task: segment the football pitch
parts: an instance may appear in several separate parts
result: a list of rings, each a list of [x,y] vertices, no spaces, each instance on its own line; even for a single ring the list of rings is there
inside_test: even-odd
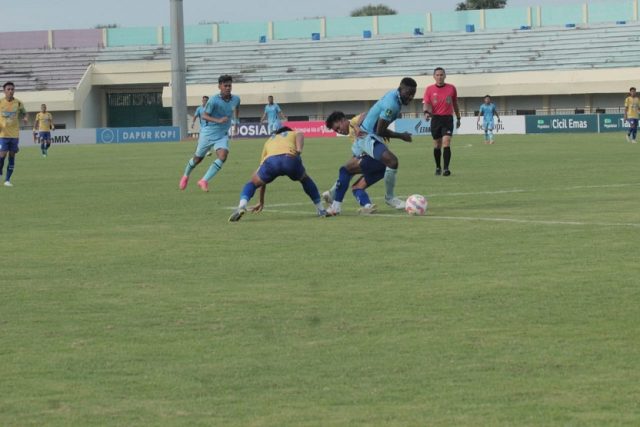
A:
[[[450,177],[435,177],[431,143],[426,137],[390,145],[400,160],[396,194],[424,194],[430,202],[426,217],[412,217],[384,205],[382,181],[369,190],[380,211],[372,216],[358,216],[354,198],[348,192],[340,217],[319,218],[300,185],[282,177],[267,188],[265,212],[245,215],[237,224],[227,222],[242,188],[258,164],[263,140],[234,140],[228,161],[205,194],[195,185],[212,160],[208,157],[193,173],[188,190],[180,193],[177,183],[196,143],[54,146],[46,159],[26,140],[17,159],[12,188],[0,187],[0,204],[4,219],[0,297],[0,426],[319,426],[640,425],[640,145],[627,144],[621,134],[498,136],[496,145],[484,145],[481,137],[455,136]],[[307,139],[303,156],[305,167],[322,192],[330,187],[350,153],[346,139]]]

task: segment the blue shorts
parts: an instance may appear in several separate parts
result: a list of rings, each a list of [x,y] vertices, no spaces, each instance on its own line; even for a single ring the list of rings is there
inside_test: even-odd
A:
[[[298,181],[304,176],[305,170],[300,156],[292,156],[285,154],[268,157],[260,166],[257,172],[258,177],[265,183],[270,183],[278,177],[281,176],[288,176],[291,180]]]
[[[280,121],[278,120],[271,122],[268,123],[268,133],[275,133],[282,125]]]
[[[367,186],[371,186],[383,178],[386,170],[386,166],[382,162],[371,157],[367,155],[363,155],[360,160],[360,167]]]
[[[494,121],[483,121],[483,125],[482,126],[483,130],[493,130],[494,128]]]
[[[383,153],[387,150],[387,146],[384,143],[381,138],[376,135],[370,134],[360,138],[356,139],[352,146],[352,152],[354,156],[359,157],[363,155],[367,155],[377,160],[380,160]]]
[[[42,139],[46,141],[50,141],[51,139],[51,132],[49,131],[40,131],[39,134],[39,139]]]
[[[6,152],[4,151],[16,153],[19,151],[19,139],[17,138],[0,138],[0,152]]]
[[[637,128],[638,126],[638,119],[632,118],[630,118],[626,120],[629,122],[630,128]]]
[[[208,136],[201,132],[199,137],[198,144],[196,149],[195,156],[201,158],[206,156],[209,151],[216,151],[219,149],[223,149],[229,152],[229,139],[228,135],[218,139],[214,139],[214,137]]]

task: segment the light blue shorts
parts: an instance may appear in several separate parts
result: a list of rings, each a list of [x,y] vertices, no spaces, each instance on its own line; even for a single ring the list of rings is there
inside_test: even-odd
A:
[[[207,152],[212,151],[216,151],[222,149],[229,151],[229,137],[227,136],[217,139],[211,136],[200,133],[197,147],[195,152],[195,156],[201,158],[206,156]]]
[[[483,130],[493,130],[494,128],[494,121],[483,121],[483,125],[482,126]]]
[[[386,146],[380,137],[370,134],[363,137],[357,139],[352,145],[352,152],[354,156],[359,157],[365,154],[377,160],[381,160],[380,159],[382,152],[386,150]],[[378,148],[376,149],[376,145]]]
[[[268,133],[275,133],[281,126],[282,128],[281,122],[278,120],[271,122],[268,123]]]

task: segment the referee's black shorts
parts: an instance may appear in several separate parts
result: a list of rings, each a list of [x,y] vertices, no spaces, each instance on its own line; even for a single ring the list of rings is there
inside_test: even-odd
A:
[[[445,136],[452,136],[454,128],[453,115],[433,115],[431,121],[431,134],[434,139],[440,139]]]

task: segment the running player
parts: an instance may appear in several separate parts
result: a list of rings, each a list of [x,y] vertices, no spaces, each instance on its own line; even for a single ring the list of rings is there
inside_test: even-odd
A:
[[[639,100],[636,91],[636,87],[631,87],[628,95],[625,100],[624,107],[625,107],[624,114],[624,120],[629,123],[629,129],[626,137],[628,142],[636,143],[637,131],[638,126],[639,108]]]
[[[281,109],[277,103],[274,103],[274,98],[270,95],[268,98],[268,102],[265,106],[263,116],[261,117],[261,121],[263,124],[266,120],[267,122],[268,133],[272,134],[281,127],[281,120],[286,120],[286,119]]]
[[[248,202],[253,196],[257,188],[261,188],[259,204],[250,209],[254,212],[260,212],[264,206],[264,198],[267,185],[280,176],[287,176],[292,180],[300,182],[304,190],[316,207],[318,216],[327,216],[326,212],[322,204],[319,192],[315,183],[306,173],[301,157],[304,145],[304,134],[293,130],[287,127],[280,128],[265,142],[259,168],[253,175],[250,181],[246,183],[242,191],[238,208],[231,214],[229,221],[234,222],[239,221],[246,212]]]
[[[452,113],[455,113],[457,120],[456,127],[460,127],[460,113],[457,101],[457,91],[454,85],[445,83],[446,73],[442,67],[436,67],[433,74],[435,84],[427,87],[425,91],[423,99],[424,109],[424,114],[427,121],[431,120],[431,132],[434,142],[434,150],[433,152],[436,165],[435,175],[440,175],[447,176],[451,175],[449,168],[451,153],[450,145],[454,129]],[[441,162],[441,157],[444,157],[444,172],[442,171]]]
[[[53,118],[50,112],[48,112],[46,104],[41,104],[41,111],[37,113],[35,119],[34,128],[38,130],[38,137],[40,144],[42,155],[45,159],[47,157],[48,151],[51,145],[51,133],[54,129]]]
[[[355,141],[352,150],[354,156],[367,155],[378,162],[386,165],[385,181],[393,190],[398,166],[398,159],[383,142],[383,138],[397,138],[411,143],[412,137],[408,132],[400,133],[389,130],[388,126],[399,117],[402,105],[408,105],[415,95],[417,85],[414,79],[405,76],[400,83],[399,88],[388,92],[369,110],[364,119],[360,128],[366,134]],[[330,208],[326,210],[331,216],[340,214],[342,202],[351,178],[356,172],[354,166],[357,162],[358,157],[354,157],[344,166],[340,168],[336,188],[335,197]],[[344,133],[344,114],[340,112],[335,112],[327,118],[326,126],[335,131],[342,130]],[[376,211],[375,205],[366,202],[368,197],[362,198],[354,193],[361,206],[360,213],[369,214]],[[376,168],[371,168],[366,171],[370,172]],[[404,207],[404,202],[398,200]],[[370,186],[374,182],[368,182]]]
[[[15,86],[13,82],[6,82],[3,86],[3,91],[5,96],[0,102],[0,176],[3,172],[5,159],[8,154],[8,165],[5,179],[4,186],[8,187],[12,187],[11,179],[15,166],[15,157],[19,150],[19,119],[22,117],[25,126],[28,122],[28,116],[22,102],[14,97],[15,90]]]
[[[191,126],[193,128],[197,118],[198,120],[199,118],[200,127],[201,131],[204,126],[206,126],[206,122],[202,117],[203,112],[204,114],[204,109],[210,97],[206,96],[202,96],[202,104],[196,108],[196,109],[193,116]]]
[[[209,99],[205,106],[201,119],[206,122],[200,133],[198,144],[193,158],[189,160],[179,184],[179,189],[184,190],[187,186],[190,173],[202,160],[210,150],[214,150],[217,158],[197,184],[205,192],[209,192],[208,183],[222,167],[228,156],[229,150],[229,130],[233,125],[232,134],[237,133],[240,99],[237,95],[231,95],[232,85],[232,77],[228,75],[221,75],[218,80],[218,86],[221,92]]]
[[[500,118],[497,112],[496,106],[491,100],[490,94],[484,97],[484,102],[479,108],[479,114],[477,120],[477,124],[481,123],[480,122],[480,117],[483,116],[483,121],[482,128],[484,132],[484,140],[485,144],[494,144],[494,136],[493,132],[494,128],[494,114],[500,123]]]

